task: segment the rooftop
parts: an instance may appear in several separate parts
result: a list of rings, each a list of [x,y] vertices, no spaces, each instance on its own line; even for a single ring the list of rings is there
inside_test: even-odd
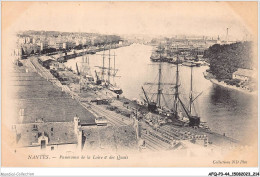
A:
[[[135,129],[131,126],[113,127],[115,126],[87,126],[82,128],[84,136],[86,136],[87,140],[85,141],[84,148],[86,150],[92,149],[93,150],[104,149],[108,151],[110,150],[114,151],[121,150],[130,150],[137,149],[137,141]]]
[[[12,98],[13,102],[15,117],[15,121],[17,121],[19,114],[19,109],[24,109],[25,116],[22,123],[34,123],[37,118],[43,118],[45,122],[65,122],[72,121],[72,118],[77,114],[79,117],[82,124],[90,124],[95,123],[95,116],[83,107],[75,100],[71,98],[71,96],[61,91],[61,89],[54,85],[50,82],[44,79],[36,73],[29,71],[27,74],[24,67],[17,67],[16,72],[12,73],[11,78],[10,85],[11,85],[10,89],[12,89],[15,94]]]
[[[22,146],[34,146],[34,143],[38,143],[38,139],[42,134],[44,131],[44,135],[48,137],[49,144],[76,144],[77,142],[77,137],[75,133],[74,132],[74,123],[72,122],[41,122],[43,123],[39,123],[19,124],[15,124],[18,138],[17,139],[17,145],[21,147]]]
[[[232,74],[236,75],[240,75],[243,76],[252,77],[253,76],[255,72],[253,70],[247,69],[238,68],[238,70]]]

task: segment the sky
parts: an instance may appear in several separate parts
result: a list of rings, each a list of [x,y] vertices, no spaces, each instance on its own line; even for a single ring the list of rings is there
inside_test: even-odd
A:
[[[86,2],[88,3],[80,2],[39,2],[31,5],[18,16],[16,20],[12,25],[13,29],[18,30],[48,30],[74,32],[95,32],[105,34],[141,34],[170,36],[179,35],[192,35],[219,36],[224,39],[226,35],[226,28],[229,28],[229,34],[230,38],[239,39],[244,38],[248,31],[246,27],[241,20],[238,15],[231,10],[228,5],[223,2]]]

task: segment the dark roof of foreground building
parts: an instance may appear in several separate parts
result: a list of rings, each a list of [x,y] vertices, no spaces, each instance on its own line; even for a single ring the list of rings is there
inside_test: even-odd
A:
[[[86,138],[83,149],[87,151],[90,150],[104,150],[108,151],[113,150],[111,151],[123,150],[121,151],[128,150],[132,150],[137,149],[137,141],[136,132],[133,126],[132,125],[129,125],[125,126],[118,127],[110,126],[88,126],[82,127],[83,133],[83,134]]]
[[[48,137],[48,145],[61,144],[76,144],[77,142],[77,137],[74,131],[74,123],[72,122],[35,122],[37,123],[19,124],[14,125],[16,129],[17,139],[17,143],[18,147],[34,146],[38,146],[38,139],[44,132],[44,136]]]
[[[95,123],[95,117],[92,113],[82,106],[74,99],[72,99],[70,95],[64,92],[59,88],[43,78],[38,74],[32,71],[26,72],[24,67],[16,67],[15,72],[11,74],[12,80],[10,83],[12,85],[11,88],[14,94],[13,98],[14,102],[13,106],[17,119],[19,116],[19,109],[24,109],[25,116],[22,123],[33,123],[38,118],[44,118],[44,122],[67,122],[72,120],[70,119],[77,114],[79,117],[82,124],[91,124]]]

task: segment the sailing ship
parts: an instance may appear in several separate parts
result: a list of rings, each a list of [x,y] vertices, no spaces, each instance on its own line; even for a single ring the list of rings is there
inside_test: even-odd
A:
[[[89,57],[88,55],[84,56],[83,54],[82,59],[80,70],[79,73],[80,71],[80,75],[81,75],[89,81],[92,81],[90,82],[94,81],[94,79],[91,73],[91,71],[89,63]]]
[[[145,97],[145,99],[144,100],[147,105],[148,109],[149,112],[157,114],[164,114],[168,116],[172,115],[172,113],[170,109],[169,110],[165,96],[166,95],[170,95],[170,94],[163,91],[166,86],[171,87],[175,85],[172,83],[170,83],[162,82],[162,65],[163,59],[162,61],[163,55],[162,57],[163,49],[162,51],[160,46],[157,50],[157,52],[159,56],[158,64],[154,64],[157,65],[158,65],[158,81],[156,82],[146,82],[142,88],[143,93]],[[155,93],[151,93],[153,85],[154,86],[158,87],[157,88]],[[156,95],[156,99],[154,101],[153,97],[149,97],[149,94],[154,96],[155,95]],[[149,85],[150,89],[145,89],[145,87]]]
[[[156,48],[157,49],[153,51],[150,57],[151,61],[154,62],[167,62],[173,64],[177,64],[177,63],[179,64],[183,62],[184,61],[180,59],[180,56],[178,61],[177,62],[176,52],[177,54],[177,49],[169,47],[169,45],[165,50],[165,48],[161,46],[161,44]]]
[[[91,54],[95,54],[96,52],[96,48],[93,46],[89,47],[89,48],[87,53]]]
[[[159,62],[160,61],[160,57],[157,52],[152,52],[151,57],[150,56],[151,61],[155,62]]]
[[[92,76],[90,67],[89,62],[89,58],[90,57],[86,56],[83,55],[82,57],[82,61],[80,63],[80,68],[77,62],[76,63],[76,69],[77,75],[81,76],[81,80],[87,80],[89,82],[93,82],[94,80],[93,76]]]
[[[102,66],[95,66],[100,69],[100,72],[95,71],[96,75],[96,84],[99,85],[104,85],[111,91],[119,95],[123,93],[122,89],[118,87],[116,83],[115,82],[115,77],[120,77],[118,76],[117,75],[118,69],[116,69],[115,64],[116,64],[115,53],[114,54],[114,68],[111,67],[111,60],[110,47],[109,50],[109,55],[105,54],[105,48],[102,55],[103,57],[103,59]],[[105,56],[108,56],[108,67],[105,67]],[[107,76],[105,79],[105,75]],[[114,81],[112,84],[112,80]]]
[[[168,62],[169,58],[169,57],[166,52],[164,48],[164,46],[163,48],[161,44],[155,49],[154,50],[151,55],[150,59],[152,60],[150,61],[157,62]]]
[[[196,52],[195,59],[194,56],[191,56],[190,60],[186,60],[186,61],[182,63],[182,65],[190,67],[195,67],[193,66],[199,67],[203,64],[200,60],[199,62],[198,53],[198,48]]]
[[[178,54],[178,58],[177,60],[177,55],[174,55],[171,57],[172,58],[168,60],[168,63],[174,64],[178,65],[176,64],[180,64],[183,63],[183,59],[186,57],[184,55],[182,60],[181,58],[180,60],[180,56]]]
[[[187,109],[187,107],[184,103],[180,97],[179,90],[180,85],[179,80],[179,60],[178,51],[177,53],[176,75],[175,82],[175,84],[169,83],[163,83],[161,79],[162,77],[162,73],[161,62],[159,63],[158,78],[158,82],[156,83],[146,83],[143,85],[157,85],[156,101],[153,100],[148,97],[149,92],[145,91],[144,87],[142,87],[143,92],[145,97],[145,102],[147,103],[149,112],[162,115],[166,115],[166,119],[170,119],[175,122],[182,122],[182,125],[186,124],[185,123],[182,114],[182,110],[184,111],[189,121],[188,125],[191,126],[197,126],[197,128],[200,124],[200,117],[196,115],[194,115],[194,102],[200,95],[200,94],[194,98],[193,95],[192,84],[192,66],[191,69],[191,87],[189,101],[189,105]],[[173,108],[171,109],[166,109],[161,106],[161,101],[162,97],[165,100],[164,94],[166,94],[162,92],[162,87],[166,85],[173,85],[174,90],[173,97],[174,95]]]

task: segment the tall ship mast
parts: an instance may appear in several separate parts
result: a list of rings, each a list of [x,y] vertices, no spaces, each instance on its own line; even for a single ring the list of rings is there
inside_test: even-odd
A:
[[[174,116],[176,119],[177,117],[178,104],[179,94],[179,85],[180,87],[179,82],[179,57],[177,52],[177,58],[176,73],[176,80],[174,97],[174,102],[173,107],[174,105],[173,109],[175,113]]]
[[[158,65],[158,81],[156,82],[147,82],[143,84],[146,86],[157,86],[157,90],[156,93],[152,93],[144,88],[145,87],[142,87],[142,91],[143,91],[145,97],[145,101],[148,105],[148,111],[155,113],[157,113],[164,109],[165,110],[167,110],[167,108],[162,106],[162,102],[163,100],[166,106],[167,104],[167,102],[164,95],[169,94],[163,92],[163,87],[167,85],[169,86],[173,86],[175,84],[171,83],[162,82],[162,60],[160,60],[162,57],[161,53],[162,53],[163,49],[162,51],[161,45],[160,45],[157,51],[159,54],[159,61],[158,59],[159,64],[155,64]],[[151,98],[149,98],[148,94],[156,94],[156,100],[154,100]]]
[[[189,126],[199,126],[200,124],[200,119],[201,118],[196,115],[195,116],[193,112],[192,105],[194,108],[194,101],[202,94],[200,94],[194,98],[193,97],[193,89],[192,84],[193,86],[193,80],[192,75],[193,67],[191,67],[191,73],[190,88],[189,105],[188,107],[186,106],[180,97],[179,89],[180,85],[179,80],[179,52],[177,52],[177,60],[176,71],[175,84],[170,84],[175,86],[174,87],[174,94],[173,108],[171,114],[172,121],[173,120],[179,120],[181,111],[183,109],[186,115],[189,120]],[[155,83],[158,85],[157,90],[157,97],[156,101],[152,101],[152,100],[148,98],[147,93],[143,87],[142,88],[143,91],[146,99],[146,101],[148,104],[148,111],[151,112],[166,115],[167,111],[165,112],[160,113],[157,108],[161,108],[161,98],[165,99],[163,95],[162,88],[163,85],[167,85],[170,83],[162,83],[161,80],[162,70],[161,65],[161,61],[159,64],[159,70],[158,72],[159,76],[158,83]],[[148,84],[156,84],[154,83],[145,83],[145,85]]]
[[[102,56],[102,66],[95,66],[102,70],[101,71],[100,73],[102,77],[98,77],[98,73],[95,71],[97,79],[97,83],[102,84],[103,84],[110,90],[116,93],[117,94],[121,94],[123,93],[122,89],[116,86],[115,82],[113,84],[111,78],[115,81],[115,77],[120,77],[118,76],[117,75],[118,69],[115,68],[116,67],[115,63],[116,61],[115,56],[116,56],[114,52],[114,55],[112,55],[111,54],[110,47],[109,49],[109,53],[107,54],[105,54],[105,48]],[[105,66],[105,61],[106,55],[108,58],[108,67]],[[112,66],[111,68],[112,61],[111,63],[112,56],[114,56],[114,69]],[[106,78],[105,80],[105,76],[107,76]],[[100,79],[101,78],[101,81]]]
[[[89,81],[94,81],[94,79],[91,73],[91,71],[89,63],[89,56],[87,55],[83,55],[82,57],[82,61],[79,63],[81,63],[80,72],[79,70],[81,77],[82,75],[84,79],[85,78]]]
[[[179,82],[178,84],[179,79],[179,75],[178,64],[177,66],[176,75],[176,79],[175,96],[174,104],[175,106],[175,118],[178,118],[178,113],[177,104],[179,101],[182,108],[187,116],[189,120],[189,126],[199,126],[200,124],[200,117],[199,117],[196,115],[194,115],[192,107],[193,106],[195,110],[194,102],[202,93],[202,92],[194,98],[193,95],[193,67],[189,67],[191,68],[190,83],[190,89],[189,104],[188,109],[185,105],[181,99],[179,95]]]
[[[100,69],[102,69],[101,73],[101,77],[102,81],[105,81],[104,77],[105,73],[105,48],[104,46],[103,55],[102,60],[103,58],[102,63],[102,68]]]
[[[98,55],[102,55],[102,66],[94,66],[100,69],[98,70],[100,71],[96,71],[95,69],[96,80],[96,84],[99,85],[106,84],[105,76],[106,74],[106,70],[109,68],[105,67],[105,55],[106,57],[105,50],[105,46],[103,49],[103,54],[95,54]]]

